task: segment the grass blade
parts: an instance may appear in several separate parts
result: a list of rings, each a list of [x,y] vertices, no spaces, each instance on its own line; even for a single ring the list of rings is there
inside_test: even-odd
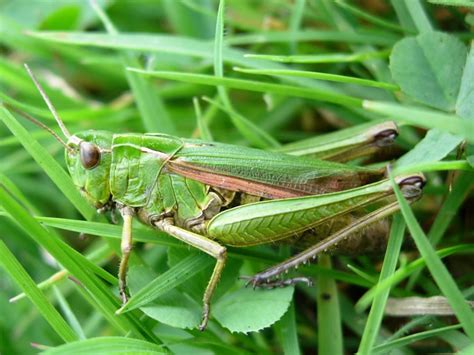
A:
[[[459,175],[452,188],[451,192],[446,199],[440,209],[437,216],[430,229],[428,234],[428,238],[433,246],[437,246],[441,239],[450,225],[462,203],[465,199],[472,187],[472,183],[474,180],[474,173],[468,172]],[[421,270],[413,273],[407,283],[407,289],[412,289],[418,280]]]
[[[129,71],[125,70],[125,75],[134,95],[146,132],[161,132],[169,134],[176,134],[176,130],[173,122],[161,98],[156,90],[155,86],[144,78],[136,74]],[[92,7],[98,16],[102,21],[108,32],[111,36],[118,36],[117,30],[101,7],[95,1],[91,1]],[[138,67],[139,63],[134,53],[123,53],[121,55],[124,68],[131,66]]]
[[[10,251],[4,242],[0,239],[0,264],[10,276],[16,282],[45,319],[60,337],[66,342],[71,342],[78,339],[77,335],[39,289],[31,278],[15,257]]]
[[[234,67],[234,71],[252,74],[259,74],[277,76],[291,76],[311,78],[313,79],[330,81],[374,87],[395,91],[399,90],[398,86],[393,84],[377,81],[348,76],[318,72],[296,70],[274,69],[247,69],[236,67]]]
[[[155,344],[141,340],[122,337],[100,337],[75,342],[60,346],[55,348],[51,348],[41,354],[48,355],[86,354],[102,355],[109,354],[163,354],[167,353],[163,348]]]
[[[344,0],[335,0],[336,4],[345,10],[369,22],[374,24],[388,29],[393,31],[400,32],[405,33],[403,32],[413,33],[413,32],[400,26],[396,24],[373,15],[354,6],[349,4]]]
[[[62,241],[52,238],[47,230],[38,223],[4,188],[0,186],[0,201],[6,211],[16,220],[19,225],[34,241],[45,249],[67,270],[92,294],[96,302],[98,309],[113,327],[124,334],[130,330],[138,337],[152,339],[156,342],[159,342],[155,335],[145,328],[136,317],[135,315],[120,317],[116,317],[114,313],[118,306],[118,300],[95,274],[90,272],[89,269],[83,266],[89,264],[86,258]]]
[[[151,302],[167,292],[175,288],[195,275],[199,273],[212,264],[212,260],[204,254],[200,253],[201,254],[191,255],[184,259],[176,265],[159,276],[131,297],[128,302],[117,311],[116,314],[122,314],[143,306]]]
[[[383,49],[383,51],[369,51],[350,53],[330,53],[310,55],[277,55],[255,54],[245,54],[246,59],[247,58],[266,60],[283,63],[300,63],[304,64],[327,63],[344,63],[361,62],[373,58],[386,57],[391,53]]]
[[[194,97],[193,99],[193,103],[196,116],[197,126],[199,133],[200,138],[207,141],[211,142],[214,141],[214,140],[208,126],[206,121],[203,116],[199,102],[198,98]]]
[[[318,279],[318,293],[317,297],[318,317],[318,354],[344,354],[343,345],[341,317],[340,313],[338,295],[335,280],[327,276],[323,270],[321,270]],[[330,256],[324,254],[319,256],[318,265],[327,269],[331,269],[331,263]]]
[[[61,191],[71,202],[86,219],[90,219],[95,212],[87,203],[72,183],[70,178],[67,174],[51,156],[36,140],[32,139],[30,135],[22,125],[18,123],[16,119],[12,115],[5,107],[0,107],[0,118],[14,135],[16,136],[28,152],[38,164],[46,173]]]
[[[432,110],[386,102],[368,101],[363,101],[363,107],[370,111],[385,115],[390,118],[398,122],[405,122],[425,128],[436,128],[465,138],[470,142],[474,142],[474,121],[461,119],[458,116],[447,114]]]
[[[221,85],[232,88],[266,93],[270,93],[288,96],[293,96],[317,100],[325,102],[329,102],[351,107],[362,107],[362,100],[357,98],[345,95],[332,93],[328,91],[311,88],[306,88],[294,86],[247,80],[230,78],[220,78],[212,75],[196,74],[162,71],[146,71],[134,68],[128,68],[128,70],[143,74],[166,79],[205,85]]]
[[[234,108],[231,102],[225,86],[218,85],[217,88],[220,99],[234,125],[245,138],[254,145],[261,148],[267,148],[279,146],[278,142],[266,132],[237,112]],[[219,78],[223,78],[223,49],[224,27],[224,16],[225,0],[220,0],[219,5],[216,23],[214,50],[214,68],[215,76]]]
[[[292,301],[288,310],[278,323],[275,324],[276,330],[279,340],[282,345],[283,353],[287,355],[300,355],[301,353],[298,338],[295,311],[294,301]]]
[[[370,289],[360,298],[355,307],[357,312],[361,312],[370,305],[373,299],[381,292],[394,286],[415,272],[421,270],[426,265],[426,261],[424,258],[420,258],[394,272],[392,276],[384,280],[380,280],[378,284]],[[474,253],[474,245],[466,244],[462,244],[435,251],[439,258],[443,258],[458,253]]]
[[[67,301],[56,286],[53,286],[53,291],[61,309],[72,328],[81,340],[86,339],[84,332],[78,320]]]
[[[382,353],[386,354],[390,352],[390,351],[394,349],[399,348],[404,345],[407,345],[421,340],[426,339],[454,330],[461,328],[461,325],[453,325],[449,326],[443,327],[437,329],[421,332],[404,337],[400,338],[396,340],[385,343],[375,347],[372,350],[374,354]]]
[[[409,230],[422,257],[426,260],[426,264],[430,272],[439,288],[448,300],[464,330],[471,340],[474,341],[474,313],[470,308],[449,272],[439,258],[417,221],[412,211],[397,185],[391,177],[393,187],[403,215],[407,224]]]
[[[377,338],[382,320],[385,307],[390,291],[388,287],[382,292],[378,293],[374,299],[372,304],[359,347],[358,352],[362,354],[369,354]],[[392,225],[384,260],[381,272],[380,271],[379,281],[386,279],[394,274],[400,252],[403,240],[405,228],[405,224],[401,216],[398,213],[394,218]]]

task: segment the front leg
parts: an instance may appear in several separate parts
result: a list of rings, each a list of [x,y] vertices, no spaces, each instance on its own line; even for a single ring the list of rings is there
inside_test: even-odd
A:
[[[126,286],[126,278],[128,263],[130,255],[132,248],[132,223],[133,217],[135,213],[133,209],[129,207],[125,206],[120,209],[120,212],[123,218],[123,223],[121,245],[121,250],[122,254],[119,269],[119,291],[122,302],[124,305],[127,301]]]

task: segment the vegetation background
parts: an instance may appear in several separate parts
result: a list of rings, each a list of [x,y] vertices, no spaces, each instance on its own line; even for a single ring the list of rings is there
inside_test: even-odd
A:
[[[474,3],[469,0],[335,0],[192,0],[52,1],[2,0],[0,4],[0,125],[0,327],[0,354],[110,352],[236,353],[393,353],[474,352],[474,315],[467,300],[473,300],[473,221],[474,55],[470,47]],[[397,120],[402,130],[395,147],[377,160],[395,160],[395,172],[425,172],[428,182],[423,199],[393,218],[390,241],[385,255],[331,258],[321,257],[319,263],[302,268],[301,272],[318,280],[314,288],[300,287],[266,291],[246,289],[236,276],[253,273],[289,255],[293,250],[269,246],[231,250],[226,272],[214,301],[213,316],[207,332],[197,332],[201,297],[213,260],[162,235],[137,225],[135,231],[136,244],[129,280],[135,302],[128,312],[115,316],[119,304],[116,287],[120,227],[111,224],[85,204],[64,171],[63,147],[48,134],[12,111],[12,106],[27,112],[58,132],[58,128],[22,66],[26,61],[34,70],[71,132],[101,128],[117,132],[159,132],[257,147],[264,149],[380,119]],[[409,304],[432,309],[431,314],[411,314],[395,317],[383,313],[393,300],[416,296],[424,298]],[[147,75],[126,68],[144,69]],[[438,304],[430,296],[443,296]],[[435,314],[448,307],[447,315]]]

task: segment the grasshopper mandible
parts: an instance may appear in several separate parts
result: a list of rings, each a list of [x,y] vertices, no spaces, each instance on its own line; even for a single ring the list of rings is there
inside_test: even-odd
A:
[[[123,218],[122,241],[121,246],[122,256],[119,268],[119,291],[123,303],[127,303],[126,282],[126,270],[132,247],[132,220],[137,217],[142,223],[162,231],[214,257],[216,264],[203,297],[203,311],[200,329],[204,330],[208,322],[210,311],[210,302],[226,262],[226,246],[242,247],[281,241],[293,242],[304,239],[314,243],[308,249],[275,266],[248,278],[247,284],[263,287],[285,286],[300,282],[311,283],[310,278],[300,277],[278,280],[274,278],[334,247],[341,241],[398,210],[390,181],[384,178],[385,170],[351,166],[336,162],[299,156],[293,145],[278,153],[219,143],[180,138],[163,134],[114,134],[110,132],[90,130],[72,135],[67,129],[30,69],[24,65],[67,139],[63,144],[66,148],[66,164],[73,181],[87,200],[101,212],[118,209]],[[420,198],[425,181],[420,173],[395,178],[405,197],[411,202]],[[371,135],[372,148],[390,143],[396,135],[396,126],[389,121]],[[335,143],[323,153],[325,157],[352,158],[363,154],[359,148],[353,147],[346,154]],[[355,220],[343,217],[357,212],[360,216]],[[303,154],[322,154],[318,149]],[[338,228],[332,228],[335,220],[340,221]]]

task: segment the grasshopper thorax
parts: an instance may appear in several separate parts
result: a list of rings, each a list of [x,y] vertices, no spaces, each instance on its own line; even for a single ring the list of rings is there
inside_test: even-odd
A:
[[[71,136],[68,139],[66,153],[65,159],[69,172],[74,183],[88,201],[97,208],[101,208],[110,200],[111,196],[109,181],[111,158],[112,133],[105,131],[88,130]]]

